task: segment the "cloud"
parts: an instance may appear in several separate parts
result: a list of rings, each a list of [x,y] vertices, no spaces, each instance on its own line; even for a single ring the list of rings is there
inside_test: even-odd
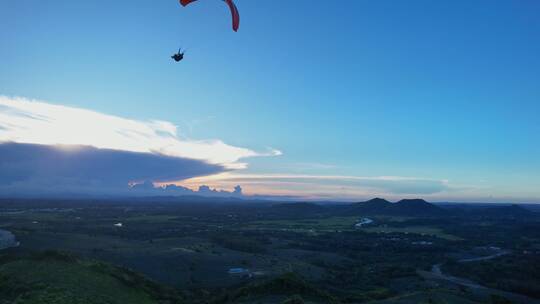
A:
[[[206,185],[200,185],[196,191],[189,188],[172,184],[157,185],[151,182],[147,181],[142,183],[131,186],[131,194],[138,195],[147,195],[158,196],[163,195],[172,196],[199,195],[209,197],[243,198],[242,188],[238,185],[235,186],[232,191],[213,189]]]
[[[370,198],[376,196],[394,197],[421,196],[429,196],[451,191],[448,181],[443,180],[409,177],[389,176],[367,177],[354,176],[324,175],[280,174],[241,174],[233,172],[227,172],[211,176],[206,176],[186,180],[177,183],[192,188],[205,184],[217,188],[228,188],[236,184],[241,184],[248,194],[258,194],[292,196],[308,199],[347,199]]]
[[[106,149],[99,149],[87,146],[54,146],[30,144],[5,143],[0,145],[0,189],[2,193],[20,193],[26,190],[36,193],[62,193],[66,192],[92,194],[117,194],[126,193],[129,189],[128,184],[149,180],[156,181],[175,180],[223,172],[224,168],[219,165],[211,164],[198,160],[156,154]]]
[[[219,140],[196,140],[179,137],[177,126],[167,121],[156,120],[144,121],[129,119],[78,108],[58,105],[22,98],[11,98],[4,96],[0,96],[0,142],[11,142],[50,145],[85,145],[97,148],[159,154],[168,156],[195,159],[223,166],[230,169],[246,168],[246,164],[238,160],[250,157],[281,155],[280,151],[271,149],[268,153],[258,153],[249,149],[229,145]]]
[[[181,137],[177,126],[169,122],[160,120],[143,121],[124,118],[79,108],[55,105],[40,101],[0,96],[0,193],[57,193],[62,192],[95,194],[96,193],[123,193],[129,190],[128,184],[146,181],[157,182],[174,181],[244,168],[247,166],[242,160],[249,157],[281,155],[278,150],[269,149],[269,152],[260,153],[244,148],[229,145],[219,140],[197,140]]]

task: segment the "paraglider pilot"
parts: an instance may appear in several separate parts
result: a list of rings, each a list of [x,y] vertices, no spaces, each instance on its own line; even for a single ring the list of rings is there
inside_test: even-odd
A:
[[[178,53],[177,53],[171,56],[171,58],[175,60],[177,62],[181,61],[184,57],[184,52],[180,51],[182,50],[180,49],[179,48]]]

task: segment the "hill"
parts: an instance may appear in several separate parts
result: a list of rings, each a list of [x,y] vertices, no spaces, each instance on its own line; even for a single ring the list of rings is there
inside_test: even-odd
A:
[[[28,254],[14,253],[0,255],[0,304],[15,303],[21,304],[46,303],[71,304],[75,303],[96,304],[116,304],[130,303],[135,304],[182,303],[180,296],[173,291],[159,285],[132,271],[100,262],[79,259],[69,254],[52,251]]]
[[[361,215],[381,215],[404,216],[439,216],[445,213],[444,209],[420,199],[404,199],[394,203],[392,203],[384,199],[379,198],[375,198],[365,202],[355,203],[346,207],[346,212],[350,214]]]
[[[445,212],[445,210],[441,208],[422,199],[403,199],[392,205],[391,212],[397,215],[420,216],[428,216],[443,215]]]
[[[514,218],[533,217],[538,215],[534,212],[527,209],[523,207],[513,204],[514,205],[509,205],[488,207],[481,209],[476,210],[477,214],[483,216],[487,217],[506,218]]]
[[[260,282],[255,282],[233,290],[228,291],[209,302],[213,304],[246,303],[289,303],[294,304],[299,303],[326,303],[330,304],[339,303],[335,298],[320,288],[309,283],[294,273],[285,273],[275,278]]]
[[[497,219],[538,218],[540,213],[534,211],[534,206],[532,211],[529,205],[505,204],[469,203],[445,203],[440,205],[440,207],[452,213],[464,216],[480,217]]]

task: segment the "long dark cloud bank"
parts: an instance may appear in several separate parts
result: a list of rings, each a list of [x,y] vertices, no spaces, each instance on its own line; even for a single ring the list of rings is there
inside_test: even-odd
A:
[[[4,143],[0,145],[0,195],[26,195],[71,193],[92,194],[131,194],[129,183],[146,181],[163,182],[183,179],[213,174],[225,171],[223,166],[211,164],[203,161],[150,153],[142,153],[105,149],[99,149],[88,146],[53,146],[32,144]]]

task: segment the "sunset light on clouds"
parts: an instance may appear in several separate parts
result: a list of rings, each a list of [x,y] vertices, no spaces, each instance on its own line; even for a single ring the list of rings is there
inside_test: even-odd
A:
[[[264,153],[260,153],[244,148],[228,145],[220,140],[195,140],[181,137],[176,126],[170,122],[157,120],[139,121],[100,113],[84,109],[51,104],[40,101],[0,96],[0,142],[8,142],[49,145],[83,145],[106,149],[136,152],[149,153],[207,161],[211,164],[222,165],[228,169],[238,169],[246,167],[240,160],[245,158],[260,156],[274,156],[282,153],[277,150],[272,150]]]

